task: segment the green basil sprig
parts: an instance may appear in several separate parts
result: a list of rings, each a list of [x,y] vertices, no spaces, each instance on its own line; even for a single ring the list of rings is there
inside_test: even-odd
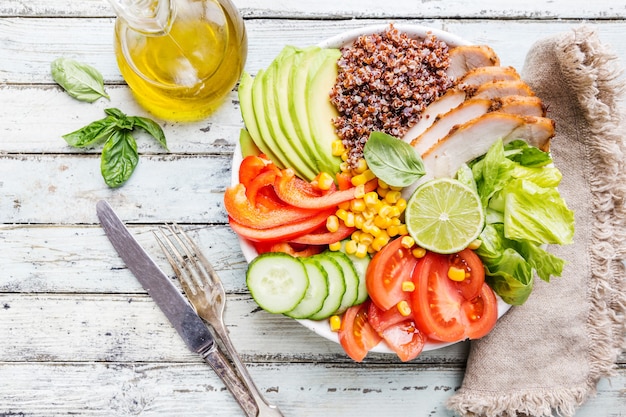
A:
[[[140,128],[156,139],[162,147],[168,150],[165,136],[163,131],[157,123],[148,118],[137,116],[128,116],[116,108],[105,109],[106,117],[91,123],[73,132],[63,135],[64,140],[71,146],[80,148],[95,145],[104,141],[101,157],[101,173],[108,187],[116,188],[122,185],[129,179],[138,163],[138,154],[136,141],[132,134],[135,128]]]
[[[397,138],[382,132],[372,132],[369,137],[363,149],[364,157],[370,170],[380,179],[391,186],[404,187],[412,184],[425,174],[425,170],[422,159],[411,145]]]
[[[79,100],[89,102],[93,102],[102,97],[109,98],[104,89],[104,84],[103,77],[99,71],[90,65],[84,64],[68,58],[58,58],[51,63],[51,73],[54,80],[71,96]]]

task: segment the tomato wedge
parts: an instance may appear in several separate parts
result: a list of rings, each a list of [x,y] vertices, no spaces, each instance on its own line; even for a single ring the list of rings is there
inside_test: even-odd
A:
[[[416,326],[412,315],[407,316],[403,316],[396,307],[384,311],[377,307],[374,303],[370,303],[368,314],[368,320],[373,329],[383,338],[387,344],[398,356],[403,361],[408,361],[413,359],[419,355],[422,351],[426,342],[426,338],[419,330]]]
[[[278,206],[271,210],[263,210],[252,204],[246,195],[246,190],[242,183],[229,187],[225,190],[224,199],[225,208],[231,218],[241,225],[253,228],[262,229],[270,228],[305,220],[314,216],[319,212],[318,210],[306,209],[288,206]]]
[[[389,243],[380,251],[375,254],[368,267],[366,274],[366,286],[371,299],[381,310],[389,310],[402,300],[410,301],[410,293],[401,290],[403,281],[411,281],[413,271],[418,262],[417,258],[413,256],[410,249],[404,248],[401,244],[401,238],[397,238]]]
[[[382,339],[369,323],[368,320],[369,300],[362,304],[350,307],[345,312],[341,321],[341,326],[338,334],[340,343],[349,357],[358,362],[362,361],[370,350],[378,344]]]
[[[238,222],[229,216],[229,223],[234,232],[240,236],[254,242],[273,242],[288,241],[297,237],[311,232],[315,230],[325,223],[328,216],[332,214],[333,210],[320,211],[314,216],[306,219],[302,221],[286,224],[280,226],[261,229],[246,226]]]
[[[356,187],[352,187],[348,189],[337,191],[334,187],[327,191],[322,191],[310,184],[310,183],[295,176],[294,170],[289,169],[282,170],[282,175],[277,177],[275,184],[275,190],[280,199],[289,204],[298,207],[310,209],[321,209],[335,207],[341,203],[355,198]],[[364,192],[374,191],[377,187],[377,180],[375,179],[365,184]]]
[[[462,251],[454,254],[448,255],[448,259],[449,265],[461,269],[465,271],[465,279],[461,281],[455,282],[455,285],[465,299],[472,299],[480,294],[485,278],[484,267],[481,260],[475,252],[467,248]]]
[[[489,332],[497,320],[497,304],[495,296],[486,283],[482,285],[479,295],[470,299],[464,298],[463,293],[464,289],[459,289],[455,282],[448,278],[447,273],[450,265],[449,256],[428,252],[415,269],[413,277],[416,288],[412,295],[412,303],[415,322],[420,330],[433,340],[448,342],[455,342],[468,338],[478,338]]]

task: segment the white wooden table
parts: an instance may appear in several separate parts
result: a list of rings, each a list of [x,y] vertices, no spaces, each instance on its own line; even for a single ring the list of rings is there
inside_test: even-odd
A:
[[[117,190],[107,189],[99,173],[99,149],[82,151],[69,148],[60,136],[104,116],[103,108],[117,107],[128,114],[147,115],[134,102],[117,69],[112,46],[114,16],[106,0],[0,0],[0,416],[240,416],[239,408],[210,368],[190,352],[111,247],[97,221],[94,203],[107,198],[166,272],[173,275],[150,233],[155,225],[175,221],[189,228],[221,275],[228,293],[226,317],[234,342],[261,390],[289,416],[450,416],[444,404],[462,381],[468,345],[464,343],[426,353],[410,363],[402,363],[387,354],[370,354],[363,365],[350,361],[337,344],[324,340],[293,321],[260,311],[250,298],[244,283],[246,265],[222,207],[222,196],[230,177],[230,160],[242,123],[235,91],[219,111],[203,122],[185,124],[162,122],[171,152],[165,153],[147,137],[139,135],[140,163],[129,183]],[[413,22],[443,29],[495,49],[504,64],[522,68],[525,55],[535,40],[588,21],[598,26],[602,37],[626,63],[626,1],[622,0],[410,1],[337,0],[305,1],[239,0],[237,4],[245,18],[249,39],[248,72],[266,67],[286,43],[304,47],[351,28],[382,22]],[[89,104],[73,100],[51,81],[50,61],[61,56],[74,58],[97,67],[104,75],[111,99]],[[626,416],[626,355],[621,355],[617,377],[600,383],[598,395],[587,402],[577,416]]]

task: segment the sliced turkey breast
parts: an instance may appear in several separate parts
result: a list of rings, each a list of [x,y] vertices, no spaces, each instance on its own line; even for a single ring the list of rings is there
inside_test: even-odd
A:
[[[494,99],[492,102],[492,111],[499,111],[505,113],[527,116],[546,117],[546,109],[539,97],[533,96],[528,96],[512,95]]]
[[[450,77],[458,80],[470,70],[480,67],[492,66],[496,66],[500,64],[500,61],[497,55],[493,49],[486,45],[462,45],[449,50],[450,64],[447,73]]]
[[[486,66],[484,67],[480,67],[469,70],[460,80],[459,78],[457,85],[461,88],[475,87],[476,88],[484,84],[502,81],[513,81],[520,80],[520,76],[516,69],[512,67],[490,66]]]
[[[549,141],[555,134],[553,119],[541,117],[523,116],[498,112],[491,112],[457,127],[445,137],[440,140],[422,155],[427,172],[430,177],[452,177],[461,165],[486,153],[493,144],[500,138],[506,143],[514,140],[521,139],[534,146],[546,151],[549,150]]]
[[[472,97],[492,99],[515,95],[528,96],[533,96],[535,95],[531,88],[527,84],[520,80],[515,81],[500,81],[484,84],[476,88],[470,88],[466,89],[467,94]]]
[[[409,129],[407,131],[403,137],[403,140],[409,143],[425,131],[436,121],[438,116],[445,114],[462,103],[466,98],[466,93],[462,90],[451,88],[443,95],[428,105],[424,110],[419,121]]]
[[[448,135],[453,128],[468,122],[485,114],[491,109],[493,104],[490,99],[473,98],[465,101],[455,108],[444,114],[437,116],[436,120],[426,131],[416,138],[411,141],[411,144],[420,155],[427,151],[441,139]]]

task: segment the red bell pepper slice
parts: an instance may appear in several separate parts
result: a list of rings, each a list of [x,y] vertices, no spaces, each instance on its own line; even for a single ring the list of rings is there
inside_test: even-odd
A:
[[[332,214],[334,210],[327,210],[323,211],[315,211],[319,214],[299,222],[283,224],[279,226],[262,229],[247,226],[239,223],[229,216],[229,223],[232,229],[240,236],[254,242],[275,242],[288,241],[304,234],[310,233],[325,223],[328,216]]]
[[[282,206],[267,210],[261,209],[250,202],[246,195],[246,190],[244,184],[238,184],[233,187],[228,187],[225,192],[224,197],[225,208],[231,218],[240,224],[251,228],[260,229],[266,229],[278,226],[302,221],[314,217],[321,212],[316,209],[304,209],[296,207],[286,206]]]
[[[321,209],[335,207],[341,203],[354,199],[355,195],[356,187],[338,191],[335,190],[324,192],[312,186],[310,183],[295,176],[294,170],[288,169],[284,169],[281,176],[277,176],[275,183],[275,189],[277,194],[280,199],[289,204],[297,207],[311,209]],[[365,184],[364,192],[369,192],[377,189],[377,179],[374,179]]]
[[[303,235],[291,240],[290,243],[309,245],[325,245],[341,241],[351,235],[356,229],[355,227],[348,227],[342,222],[340,222],[339,229],[335,232],[329,232],[325,226],[311,233]]]
[[[248,187],[251,181],[255,178],[269,166],[273,165],[270,160],[259,156],[250,155],[243,159],[239,167],[239,183],[245,184],[244,186]]]

